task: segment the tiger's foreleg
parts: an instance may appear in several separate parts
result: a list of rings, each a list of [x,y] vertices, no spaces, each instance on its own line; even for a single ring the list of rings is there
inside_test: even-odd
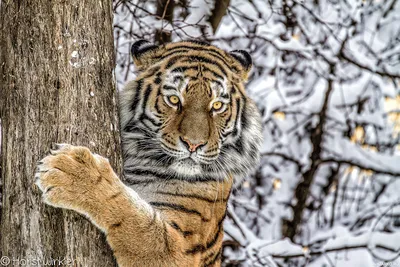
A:
[[[73,210],[86,216],[107,235],[107,239],[120,266],[178,266],[177,262],[181,262],[185,259],[179,259],[179,251],[180,237],[161,217],[150,205],[138,196],[136,192],[125,186],[113,171],[107,159],[93,154],[86,147],[76,147],[68,145],[61,145],[58,150],[54,151],[39,162],[36,183],[43,193],[44,202],[52,206]]]

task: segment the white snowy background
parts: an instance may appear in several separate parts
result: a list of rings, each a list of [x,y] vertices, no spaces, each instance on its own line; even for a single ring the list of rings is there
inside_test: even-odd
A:
[[[249,95],[256,101],[263,115],[264,141],[262,161],[256,173],[248,177],[241,187],[236,189],[230,202],[225,227],[223,266],[307,266],[318,267],[341,266],[345,267],[400,266],[400,136],[400,0],[234,0],[218,2],[229,6],[215,34],[210,26],[209,19],[215,11],[216,0],[114,0],[115,22],[115,38],[117,62],[116,76],[119,89],[136,75],[129,54],[130,44],[140,39],[155,41],[157,31],[167,33],[173,41],[189,39],[200,39],[208,41],[226,50],[243,49],[251,53],[254,64],[247,87]],[[174,5],[173,17],[166,18],[167,12],[156,13],[161,3]]]

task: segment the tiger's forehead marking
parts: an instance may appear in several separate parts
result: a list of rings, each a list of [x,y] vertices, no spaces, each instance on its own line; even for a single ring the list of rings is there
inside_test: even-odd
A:
[[[241,69],[240,63],[233,59],[231,55],[225,51],[211,45],[200,44],[191,42],[180,42],[178,43],[170,43],[164,46],[160,51],[158,58],[160,65],[166,70],[179,71],[183,71],[192,69],[196,72],[192,74],[198,74],[198,64],[201,63],[203,72],[207,72],[213,74],[214,78],[233,80],[238,76]]]
[[[240,68],[237,62],[236,62],[229,56],[227,52],[223,50],[211,45],[203,44],[198,43],[189,41],[183,41],[185,42],[170,43],[164,46],[167,52],[160,58],[165,58],[177,55],[182,57],[187,56],[199,56],[204,59],[210,59],[214,62],[219,62],[219,67],[223,66],[223,69],[228,70],[232,69],[236,73]]]
[[[164,93],[168,95],[173,94],[173,92],[177,92],[181,94],[187,89],[189,84],[192,80],[191,77],[185,76],[185,72],[167,72],[163,88]],[[206,77],[202,77],[202,73],[196,77],[196,82],[203,85],[202,87],[205,87],[204,90],[210,90],[209,95],[214,98],[225,95],[229,94],[228,89],[228,84],[226,78],[222,79],[217,79],[213,80]]]
[[[204,87],[210,97],[219,99],[222,98],[225,103],[239,90],[241,94],[245,94],[244,88],[240,74],[241,66],[229,53],[214,46],[189,42],[181,42],[177,43],[169,43],[159,50],[158,58],[159,62],[157,65],[163,75],[163,80],[169,89],[175,88],[175,94],[182,94],[187,87],[198,88],[189,86],[198,82],[204,83],[199,87]],[[174,90],[169,90],[168,93],[172,93]]]
[[[190,78],[183,75],[183,73],[175,72],[168,72],[166,75],[164,87],[164,89],[168,89],[178,91],[176,92],[182,93],[188,85],[190,80]]]
[[[224,95],[229,93],[228,91],[228,87],[227,80],[225,79],[223,80],[219,80],[211,81],[210,83],[212,91],[218,96],[219,95]]]

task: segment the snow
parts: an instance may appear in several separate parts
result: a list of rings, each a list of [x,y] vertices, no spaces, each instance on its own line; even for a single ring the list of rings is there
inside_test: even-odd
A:
[[[386,155],[383,154],[365,150],[359,146],[352,143],[348,140],[341,138],[327,138],[325,145],[325,151],[328,152],[326,156],[322,157],[323,160],[337,161],[338,162],[342,161],[346,163],[352,163],[349,165],[359,166],[363,169],[375,171],[375,172],[392,174],[395,176],[400,176],[400,156]],[[346,151],[346,153],[342,152]]]
[[[189,25],[197,25],[208,26],[207,29],[207,33],[210,34],[212,32],[208,23],[206,19],[211,13],[211,9],[214,5],[214,1],[218,1],[216,0],[212,1],[208,0],[209,1],[203,0],[193,0],[190,2],[191,8],[190,13],[188,17],[184,21]],[[201,36],[202,35],[198,27],[189,27],[189,28],[185,30],[185,34],[193,38],[197,38]]]

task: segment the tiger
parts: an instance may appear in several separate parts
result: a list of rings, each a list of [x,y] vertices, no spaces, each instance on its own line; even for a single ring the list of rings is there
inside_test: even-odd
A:
[[[252,66],[252,60],[250,54],[242,50],[227,52],[208,43],[196,41],[183,41],[161,45],[156,45],[141,39],[132,45],[131,53],[137,74],[135,80],[128,83],[119,95],[120,119],[123,161],[123,182],[115,173],[106,158],[93,153],[86,147],[61,144],[39,162],[36,184],[42,192],[43,200],[46,204],[56,207],[73,210],[88,217],[90,221],[106,234],[107,241],[119,266],[151,267],[198,266],[221,266],[223,234],[223,223],[227,213],[227,203],[233,188],[257,166],[260,156],[260,147],[262,142],[261,117],[255,103],[248,97],[244,86]]]

